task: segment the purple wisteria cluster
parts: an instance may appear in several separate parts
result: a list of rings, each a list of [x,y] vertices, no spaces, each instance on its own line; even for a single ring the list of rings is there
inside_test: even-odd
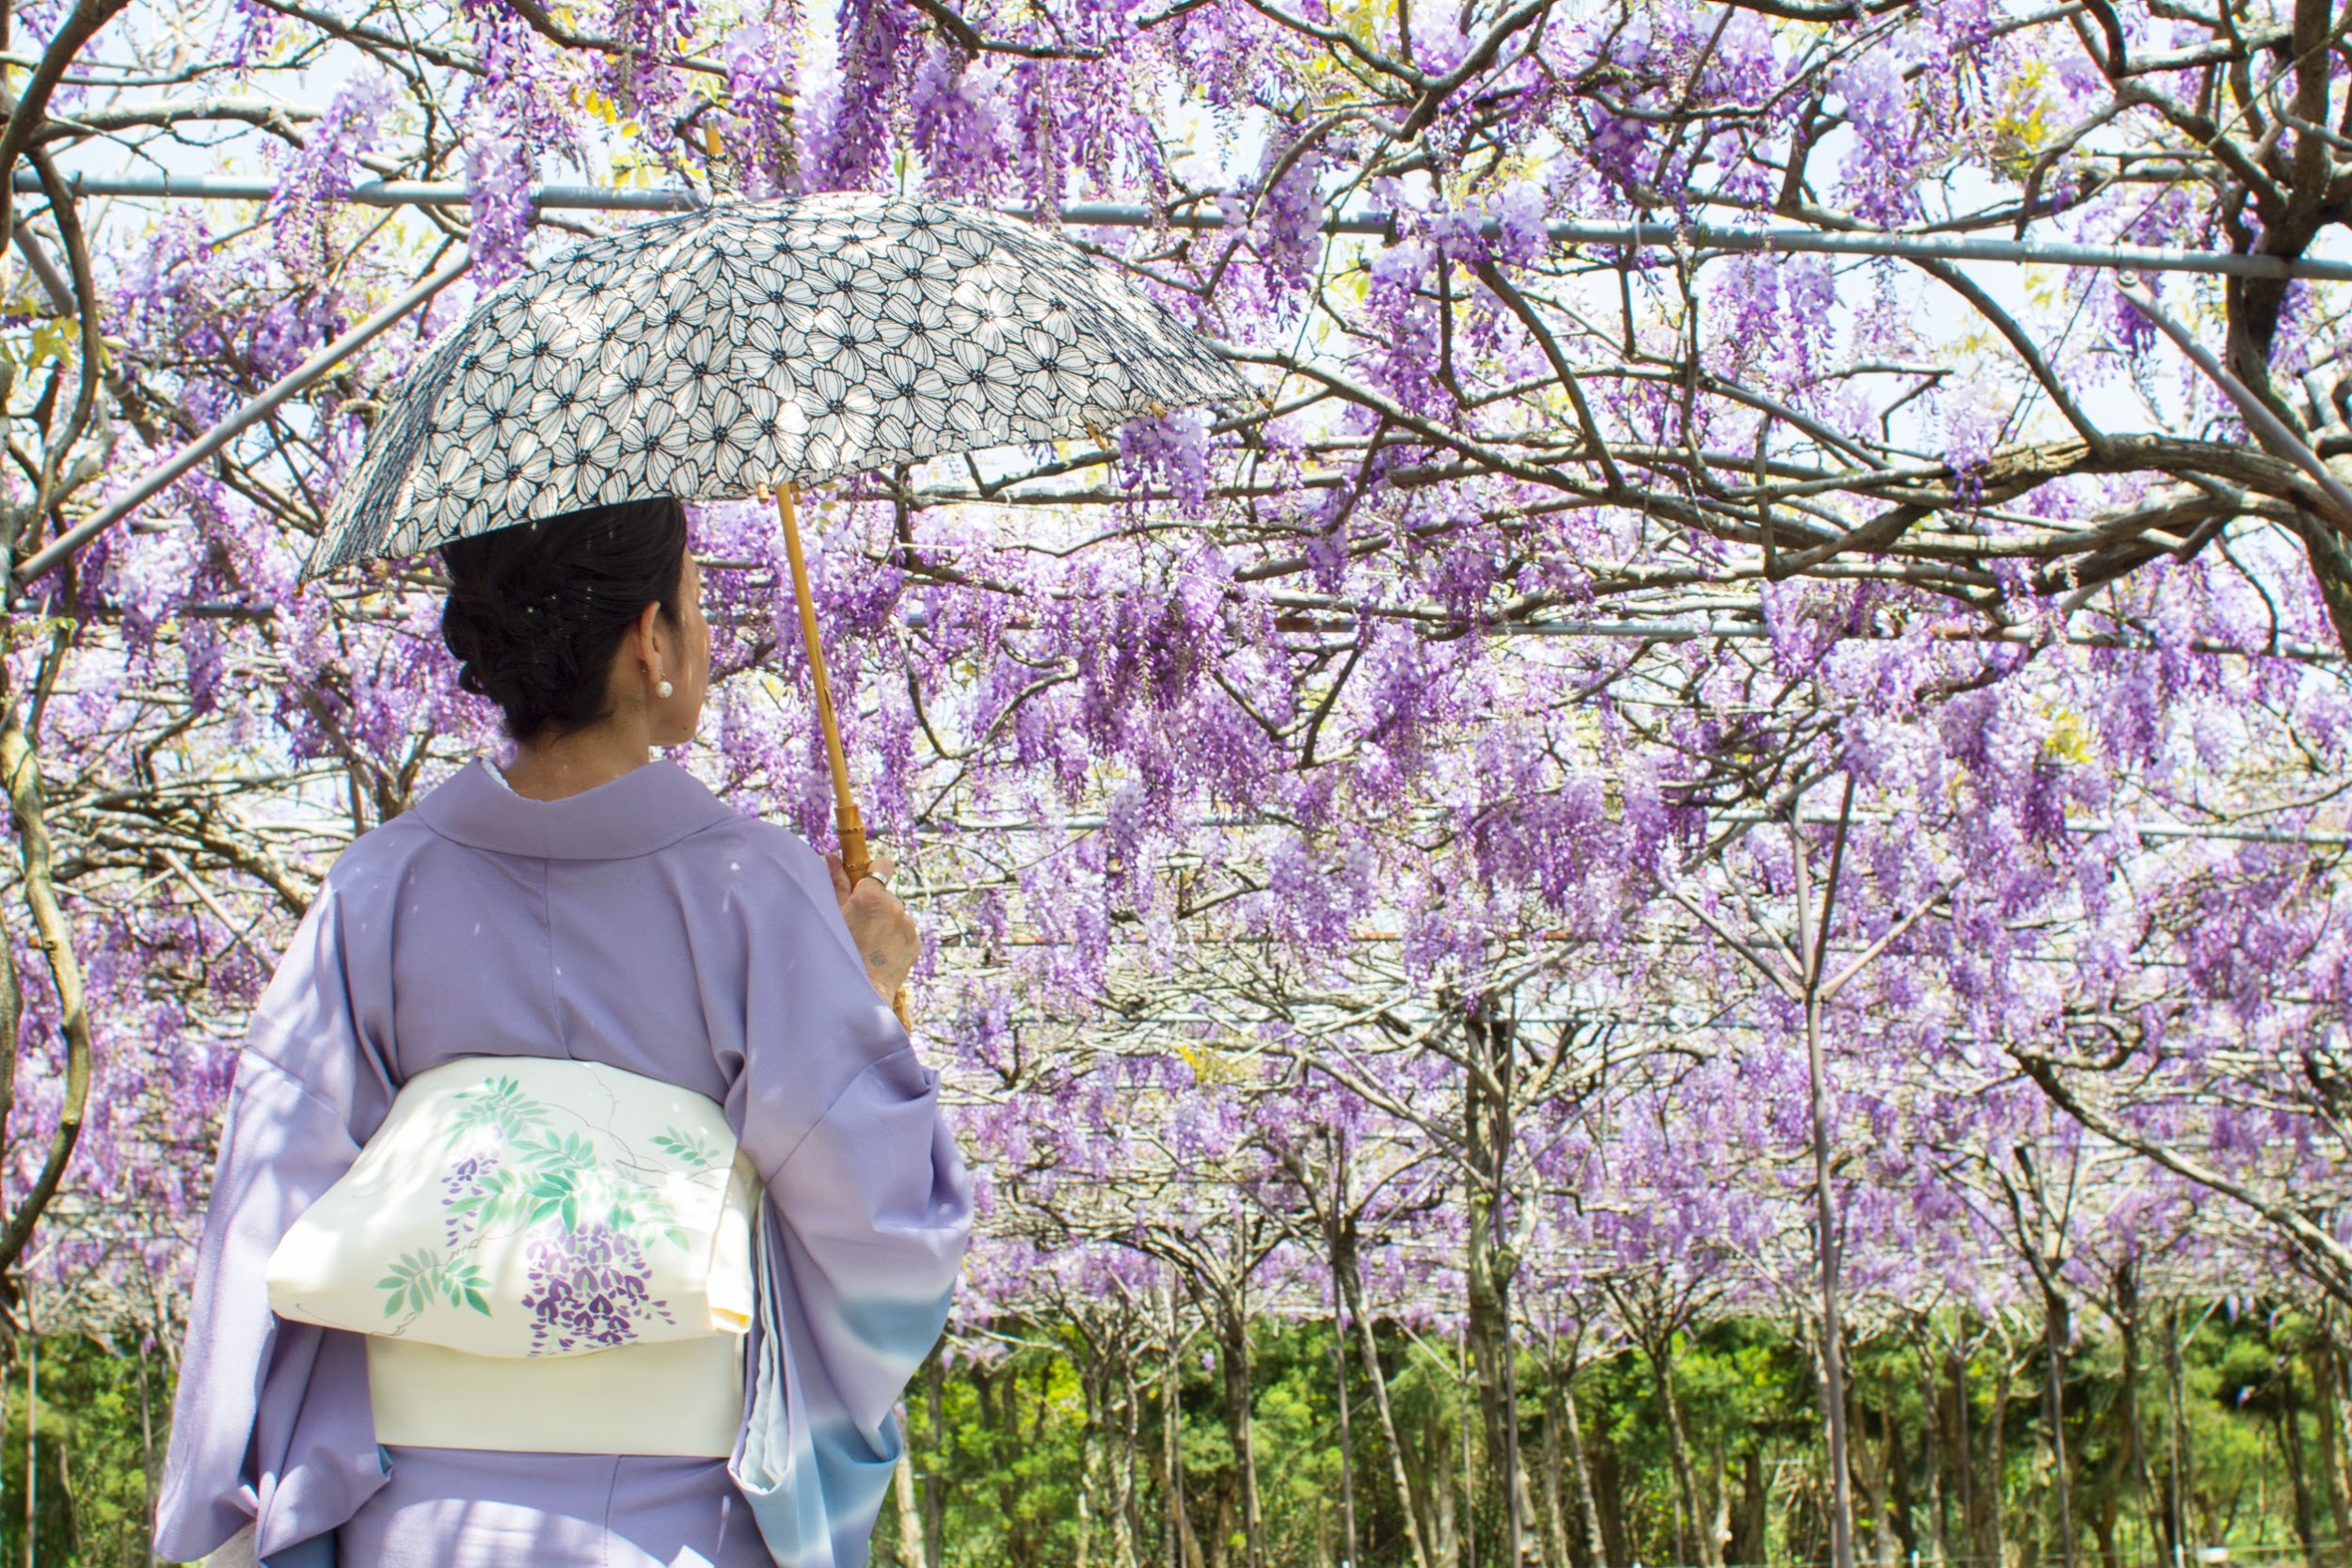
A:
[[[361,169],[359,160],[375,149],[385,120],[397,102],[397,83],[386,73],[372,72],[353,78],[337,91],[321,119],[311,126],[302,149],[281,161],[278,188],[269,208],[278,257],[296,276],[316,275],[335,255],[331,236],[322,229],[347,199]]]

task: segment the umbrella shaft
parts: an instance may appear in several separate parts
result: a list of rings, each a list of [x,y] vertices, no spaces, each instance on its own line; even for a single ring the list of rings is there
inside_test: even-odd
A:
[[[797,521],[796,487],[787,483],[777,486],[775,494],[817,703],[835,798],[836,825],[846,874],[852,887],[867,874],[871,863],[860,815],[851,796],[845,754],[841,746]],[[893,1009],[902,1025],[912,1026],[906,988],[900,986],[892,999]]]
[[[803,635],[813,681],[815,698],[835,796],[836,825],[846,871],[852,884],[861,879],[871,866],[861,816],[852,798],[844,751],[841,744],[797,520],[796,486],[787,483],[777,486],[775,497],[786,543]]]

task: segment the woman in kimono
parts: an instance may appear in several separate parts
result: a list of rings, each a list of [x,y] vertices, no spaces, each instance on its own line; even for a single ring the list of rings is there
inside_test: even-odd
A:
[[[789,830],[739,815],[652,749],[691,741],[706,691],[710,646],[681,505],[668,499],[596,509],[450,545],[443,631],[468,689],[497,702],[517,752],[503,768],[478,758],[339,857],[255,1009],[233,1085],[201,1246],[157,1519],[156,1548],[175,1561],[248,1552],[272,1568],[756,1568],[788,1558],[815,1568],[858,1568],[897,1454],[893,1405],[942,1329],[970,1224],[969,1181],[938,1112],[937,1085],[887,1004],[918,949],[912,921],[877,879],[856,885]],[[372,1422],[365,1337],[275,1317],[263,1272],[283,1233],[351,1164],[406,1078],[452,1059],[503,1055],[595,1061],[692,1089],[720,1102],[768,1196],[768,1276],[780,1324],[799,1545],[772,1553],[722,1458],[378,1446]]]

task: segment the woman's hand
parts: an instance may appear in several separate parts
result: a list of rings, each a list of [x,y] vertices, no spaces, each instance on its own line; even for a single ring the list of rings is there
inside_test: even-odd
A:
[[[871,983],[882,997],[889,1000],[904,983],[920,952],[921,941],[915,923],[883,882],[895,870],[895,863],[884,854],[873,857],[868,876],[851,887],[841,856],[836,852],[824,856],[845,922],[863,958]]]

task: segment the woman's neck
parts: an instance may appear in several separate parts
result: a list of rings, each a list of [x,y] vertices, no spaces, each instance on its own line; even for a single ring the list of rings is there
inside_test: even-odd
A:
[[[520,744],[516,758],[501,770],[516,794],[536,800],[551,800],[591,790],[652,761],[652,747],[642,727],[602,723],[555,739]]]

